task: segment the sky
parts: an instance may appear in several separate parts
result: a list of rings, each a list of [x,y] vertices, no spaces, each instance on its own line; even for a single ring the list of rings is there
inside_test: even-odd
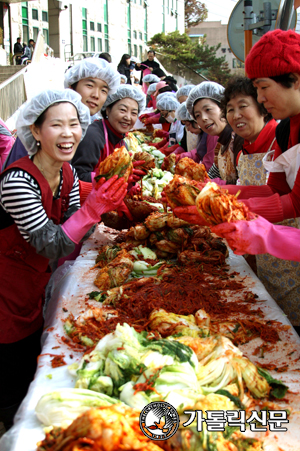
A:
[[[237,0],[202,0],[205,4],[208,10],[208,16],[207,21],[217,21],[221,20],[223,25],[224,24],[228,24],[228,21],[231,13],[234,7],[237,2]]]

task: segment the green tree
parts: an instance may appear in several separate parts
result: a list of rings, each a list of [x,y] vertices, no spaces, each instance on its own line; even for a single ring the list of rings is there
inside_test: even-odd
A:
[[[208,11],[204,3],[202,3],[196,0],[186,0],[184,1],[185,7],[185,28],[188,29],[193,26],[195,26],[207,19],[208,13]]]
[[[206,44],[204,39],[202,43],[195,42],[186,34],[181,34],[178,30],[169,34],[159,33],[153,36],[148,45],[155,49],[159,53],[163,54],[171,60],[176,60],[184,64],[198,73],[204,75],[206,78],[224,85],[230,77],[230,71],[227,63],[225,57],[216,57],[216,51],[220,48],[221,44],[214,46],[209,46]]]

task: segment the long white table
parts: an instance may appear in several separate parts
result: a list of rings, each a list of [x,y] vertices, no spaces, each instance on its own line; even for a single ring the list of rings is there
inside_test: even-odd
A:
[[[42,339],[44,343],[37,370],[34,380],[31,384],[29,390],[18,411],[13,428],[3,436],[0,442],[0,451],[35,451],[37,442],[44,438],[44,430],[35,415],[35,407],[42,395],[59,388],[74,387],[74,380],[67,369],[67,365],[56,368],[51,367],[51,354],[64,354],[64,359],[68,365],[81,358],[81,353],[74,351],[62,342],[60,337],[64,335],[62,320],[72,313],[75,317],[87,309],[86,294],[96,289],[93,283],[96,271],[90,269],[94,264],[97,253],[97,248],[104,244],[110,244],[115,235],[105,232],[106,228],[100,225],[92,236],[84,244],[80,254],[75,263],[67,262],[55,272],[51,279],[52,287],[52,296],[46,311],[45,328]],[[251,361],[262,363],[276,362],[280,366],[289,362],[289,371],[282,373],[271,372],[273,376],[284,381],[289,386],[290,391],[279,405],[292,411],[289,421],[287,432],[269,433],[265,438],[265,451],[299,451],[300,397],[300,338],[292,328],[287,332],[280,332],[281,341],[276,344],[272,352],[268,352],[262,360],[252,354],[254,349],[263,342],[259,337],[239,347]],[[277,320],[286,325],[291,325],[288,320],[243,258],[230,252],[228,263],[233,271],[237,271],[251,290],[263,301],[258,304],[268,319]],[[99,307],[99,303],[91,300],[87,305]],[[20,367],[20,378],[23,371]],[[299,361],[294,363],[298,356]],[[288,356],[293,351],[292,355]]]

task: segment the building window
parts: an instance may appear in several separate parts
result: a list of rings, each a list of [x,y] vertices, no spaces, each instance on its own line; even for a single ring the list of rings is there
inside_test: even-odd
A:
[[[226,53],[226,48],[221,48],[222,53]]]
[[[162,3],[162,31],[164,34],[165,30],[165,0],[163,0]]]
[[[94,23],[95,22],[90,22],[90,30],[93,31],[95,30]]]
[[[137,57],[138,52],[137,47],[138,46],[134,44],[134,56]]]
[[[108,19],[108,0],[105,0],[104,3],[104,42],[105,52],[109,52],[109,38]]]
[[[232,53],[231,49],[229,48],[228,47],[228,52],[231,53]]]
[[[142,32],[139,32],[139,39],[142,40]]]
[[[34,27],[33,28],[33,39],[36,43],[38,37],[39,29],[40,28]]]
[[[47,22],[48,22],[48,12],[46,11],[42,11],[42,21]]]
[[[102,40],[103,39],[99,38],[97,40],[97,48],[98,52],[102,52]]]
[[[127,25],[128,47],[128,54],[131,55],[131,5],[130,0],[127,4]]]
[[[49,44],[49,38],[48,29],[44,29],[42,30],[43,34],[43,35],[45,39],[46,44],[50,45]]]
[[[145,8],[144,23],[144,40],[146,43],[148,39],[147,36],[147,17],[148,19],[147,5],[145,4],[144,10]]]
[[[97,23],[97,30],[98,32],[102,32],[102,27],[101,23]]]
[[[95,52],[95,39],[94,37],[90,37],[90,45],[91,49],[90,47],[91,52]]]
[[[32,19],[34,20],[38,20],[38,10],[36,9],[32,9]]]
[[[134,29],[133,34],[134,39],[137,39],[137,30],[136,32]]]
[[[87,8],[82,8],[82,26],[83,44],[83,51],[86,52],[88,51],[88,46],[87,29]]]
[[[23,42],[25,42],[28,44],[29,39],[29,35],[28,16],[28,2],[21,2],[22,8],[22,26],[23,38]]]
[[[142,62],[143,56],[143,49],[141,45],[139,47],[139,57]]]

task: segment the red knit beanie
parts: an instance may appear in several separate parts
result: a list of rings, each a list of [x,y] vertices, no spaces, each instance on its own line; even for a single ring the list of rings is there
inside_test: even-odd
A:
[[[263,77],[268,78],[289,73],[296,73],[300,74],[300,35],[292,30],[285,31],[278,29],[265,34],[260,39],[252,48],[245,61],[245,69],[247,76],[251,79],[259,78]]]

